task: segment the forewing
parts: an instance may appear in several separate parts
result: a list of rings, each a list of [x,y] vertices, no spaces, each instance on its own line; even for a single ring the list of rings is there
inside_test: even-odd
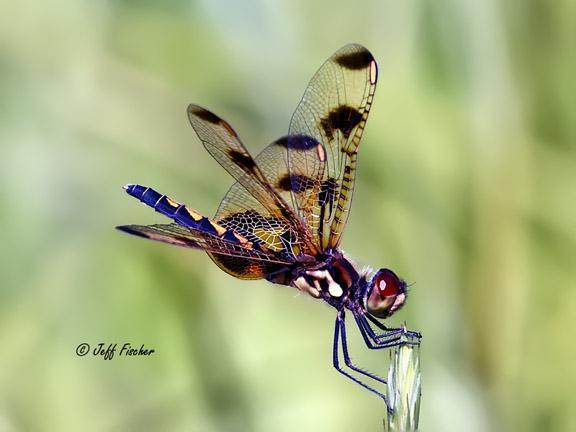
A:
[[[191,104],[188,108],[188,116],[192,126],[206,149],[244,188],[252,196],[270,213],[279,218],[289,218],[293,216],[293,212],[270,185],[255,161],[241,142],[233,128],[224,120],[207,110],[199,106]]]
[[[299,213],[312,229],[314,240],[321,250],[337,247],[340,243],[342,231],[347,220],[353,193],[357,162],[357,152],[374,95],[377,79],[377,65],[371,53],[361,45],[352,44],[344,47],[336,52],[324,63],[311,80],[291,120],[289,131],[290,136],[306,135],[322,143],[326,154],[324,158],[315,158],[312,152],[303,154],[292,149],[288,150],[288,164],[291,175],[302,175],[309,179],[314,185],[307,194],[295,198],[298,204]]]
[[[291,200],[290,188],[282,189],[288,175],[286,147],[276,143],[271,144],[254,159],[250,155],[231,126],[225,121],[209,111],[196,105],[189,105],[188,112],[190,122],[208,151],[236,180],[224,198],[214,219],[223,226],[233,229],[264,249],[294,255],[301,253],[315,253],[309,230],[285,199]]]

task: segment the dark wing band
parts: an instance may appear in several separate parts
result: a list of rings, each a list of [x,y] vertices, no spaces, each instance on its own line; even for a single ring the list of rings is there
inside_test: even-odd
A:
[[[224,198],[215,217],[216,221],[227,228],[233,229],[242,235],[260,245],[266,250],[270,249],[275,252],[286,251],[291,254],[310,253],[314,248],[309,230],[285,199],[291,195],[284,195],[277,185],[288,172],[285,149],[280,146],[270,145],[254,160],[240,140],[236,133],[228,123],[209,111],[196,105],[189,105],[188,112],[190,121],[206,149],[236,180]]]

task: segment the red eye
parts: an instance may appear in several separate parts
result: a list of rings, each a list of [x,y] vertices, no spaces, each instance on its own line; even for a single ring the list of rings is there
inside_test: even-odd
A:
[[[376,286],[381,297],[386,297],[398,295],[402,291],[400,282],[397,276],[390,270],[385,269],[380,271],[378,275],[377,274]]]
[[[395,275],[391,270],[385,269],[380,269],[370,282],[370,288],[367,299],[366,306],[369,313],[379,318],[386,318],[390,316],[402,306],[406,299],[406,284]]]

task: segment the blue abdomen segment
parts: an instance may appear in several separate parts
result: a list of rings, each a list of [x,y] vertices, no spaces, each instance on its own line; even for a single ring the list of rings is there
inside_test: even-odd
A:
[[[153,208],[158,212],[172,219],[180,225],[189,229],[205,233],[223,240],[227,243],[238,245],[245,249],[252,249],[259,252],[268,253],[263,250],[259,242],[245,238],[244,233],[240,234],[237,230],[225,228],[217,222],[211,220],[183,204],[181,204],[147,186],[129,184],[123,187],[128,194],[136,198],[143,203]],[[223,247],[222,243],[217,243]]]
[[[215,224],[205,217],[190,209],[183,204],[178,203],[166,196],[159,193],[152,188],[140,185],[129,184],[123,187],[128,194],[136,198],[143,203],[153,208],[158,212],[174,220],[181,225],[214,235],[224,235],[230,241],[238,242],[237,238],[232,239],[233,236],[226,236],[225,229]]]

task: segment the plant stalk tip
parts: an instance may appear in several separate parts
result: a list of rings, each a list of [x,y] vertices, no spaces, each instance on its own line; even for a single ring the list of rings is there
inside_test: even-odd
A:
[[[421,380],[419,358],[419,342],[415,344],[406,335],[402,335],[400,341],[405,342],[395,347],[391,353],[391,360],[388,375],[387,398],[387,410],[384,424],[386,432],[407,431],[416,431],[418,428],[421,393]],[[407,332],[405,324],[403,326],[404,332]]]

